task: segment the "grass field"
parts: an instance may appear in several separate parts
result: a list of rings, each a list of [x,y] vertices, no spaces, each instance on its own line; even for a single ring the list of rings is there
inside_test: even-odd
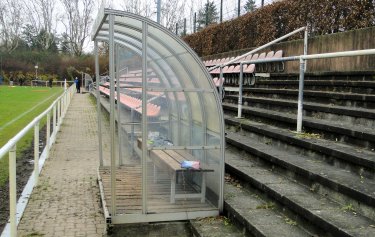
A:
[[[37,116],[50,106],[53,101],[63,92],[63,88],[33,87],[16,87],[0,86],[0,148],[6,143]],[[7,182],[8,174],[8,161],[7,157],[0,160],[0,186]],[[30,132],[23,140],[17,144],[17,154],[26,147],[31,145],[31,141],[33,136],[33,131]],[[42,128],[43,123],[41,125]]]

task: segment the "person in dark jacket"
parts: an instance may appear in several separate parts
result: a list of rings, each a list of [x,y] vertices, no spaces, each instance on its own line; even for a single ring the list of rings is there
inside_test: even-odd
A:
[[[77,93],[80,93],[80,89],[81,85],[80,86],[80,81],[77,76],[74,81],[76,85],[76,89]]]

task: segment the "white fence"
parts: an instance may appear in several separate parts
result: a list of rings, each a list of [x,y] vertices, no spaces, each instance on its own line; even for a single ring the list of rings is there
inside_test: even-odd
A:
[[[38,182],[39,173],[41,171],[45,161],[49,156],[49,151],[56,138],[56,135],[59,130],[69,104],[74,93],[74,86],[70,86],[62,95],[53,102],[51,106],[38,116],[18,133],[18,134],[8,141],[0,150],[0,161],[7,154],[9,154],[9,191],[10,203],[9,201],[10,211],[9,220],[0,237],[9,237],[7,236],[16,237],[17,235],[17,227],[25,209],[32,191],[35,186]],[[16,182],[16,144],[34,127],[34,169],[17,203]],[[46,144],[44,149],[39,156],[39,128],[40,122],[45,116],[47,121],[46,126]],[[51,126],[51,111],[53,121]]]

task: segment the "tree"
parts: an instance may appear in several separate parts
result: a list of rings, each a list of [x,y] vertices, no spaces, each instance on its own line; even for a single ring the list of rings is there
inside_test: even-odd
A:
[[[91,25],[93,21],[91,17],[95,4],[94,0],[61,0],[65,10],[65,21],[63,21],[65,28],[65,34],[67,38],[70,53],[78,56],[82,55],[84,45],[85,41],[89,36],[89,30],[91,29]]]
[[[6,52],[10,53],[15,50],[18,46],[20,38],[22,32],[23,18],[23,13],[22,15],[23,7],[21,0],[1,0],[0,3],[0,44],[1,48],[5,49]]]
[[[164,1],[162,2],[161,11],[161,24],[165,26],[168,29],[174,32],[175,32],[176,28],[176,24],[177,22],[179,26],[183,26],[183,21],[185,9],[185,5],[186,1],[170,0],[168,1]]]
[[[56,14],[54,13],[56,2],[56,0],[34,0],[28,2],[28,11],[32,10],[32,14],[28,13],[24,13],[27,17],[29,23],[32,27],[36,33],[35,36],[37,36],[35,39],[36,43],[41,50],[48,50],[51,46],[54,47],[53,44],[55,44],[56,27],[56,23],[57,17],[55,17]]]
[[[255,0],[248,0],[245,4],[244,9],[245,7],[246,12],[252,12],[256,9]]]
[[[155,13],[152,9],[151,7],[154,0],[123,0],[121,6],[124,10],[129,12],[143,16],[149,18],[151,18],[154,13]]]
[[[197,25],[198,23],[197,29],[199,30],[203,28],[203,26],[207,26],[211,24],[216,23],[218,19],[218,14],[214,1],[212,1],[205,4],[204,7],[199,10],[197,18]]]

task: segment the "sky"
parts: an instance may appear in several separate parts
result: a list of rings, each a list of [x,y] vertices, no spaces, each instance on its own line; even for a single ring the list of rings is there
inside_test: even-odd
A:
[[[198,12],[200,8],[202,8],[206,2],[205,0],[192,0],[187,2],[189,3],[186,7],[185,16],[187,19],[187,32],[190,33],[193,31],[193,18],[190,11],[192,7],[194,12]],[[233,18],[237,16],[237,10],[238,0],[223,0],[223,21],[228,20]],[[121,6],[126,0],[107,0],[107,6],[110,5],[114,9],[123,10]],[[93,49],[93,44],[89,38],[85,44],[84,51],[87,52],[91,52]],[[245,14],[244,6],[247,0],[240,0],[241,10],[241,14]],[[217,7],[218,13],[220,10],[220,0],[210,0],[213,1]],[[261,0],[255,0],[257,7],[260,7],[261,3]],[[265,5],[272,3],[273,0],[264,0]],[[92,17],[95,22],[97,10],[95,10]],[[57,27],[58,31],[63,30],[63,24]],[[153,0],[156,13],[156,4],[157,0]],[[156,15],[155,13],[152,19],[156,21]],[[58,8],[63,8],[59,2]],[[193,4],[193,7],[190,6],[190,2]],[[168,0],[161,0],[162,2]]]

